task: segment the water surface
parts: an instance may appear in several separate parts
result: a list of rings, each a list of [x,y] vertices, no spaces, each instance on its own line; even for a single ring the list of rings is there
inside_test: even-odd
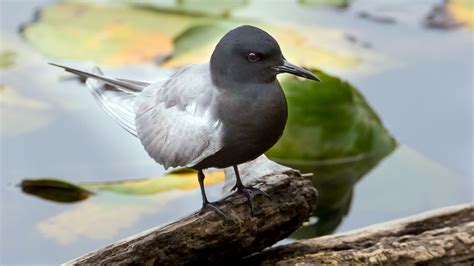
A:
[[[164,172],[143,150],[139,142],[113,122],[96,104],[83,84],[74,81],[62,82],[57,78],[65,75],[45,63],[54,59],[45,57],[29,46],[19,34],[19,27],[33,19],[35,10],[56,1],[2,1],[1,6],[2,49],[14,49],[19,55],[15,67],[1,70],[1,83],[14,90],[17,96],[30,100],[14,106],[2,106],[1,165],[1,264],[58,264],[138,232],[176,219],[197,209],[200,205],[199,190],[171,191],[149,196],[128,196],[109,193],[102,193],[82,202],[63,204],[43,200],[22,193],[16,185],[25,177],[53,177],[66,179],[73,182],[116,180],[143,177],[158,176]],[[399,0],[401,8],[387,13],[396,19],[395,24],[385,24],[359,18],[357,14],[360,10],[378,11],[370,1],[356,1],[346,9],[318,8],[285,1],[252,1],[234,13],[239,17],[252,17],[263,15],[263,19],[270,23],[283,23],[327,28],[345,33],[356,38],[353,48],[354,54],[363,51],[378,56],[363,69],[324,69],[352,83],[361,91],[400,145],[369,173],[349,185],[354,188],[336,232],[341,232],[439,207],[473,201],[472,143],[473,127],[472,107],[473,33],[466,29],[441,30],[427,29],[421,23],[423,17],[437,1],[421,1],[414,6],[403,5],[406,1]],[[170,70],[161,70],[150,62],[119,68],[105,68],[108,75],[147,80],[155,80],[169,75]],[[210,198],[219,199],[221,184],[207,188]],[[349,44],[320,40],[324,45],[345,46]],[[71,62],[75,66],[91,67],[87,62]],[[262,12],[270,7],[272,12]]]

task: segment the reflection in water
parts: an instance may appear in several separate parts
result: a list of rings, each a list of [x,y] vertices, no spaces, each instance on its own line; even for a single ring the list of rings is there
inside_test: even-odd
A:
[[[378,164],[385,156],[389,154],[392,150],[388,150],[386,154],[370,155],[366,156],[354,157],[354,160],[337,160],[317,161],[312,165],[304,162],[298,163],[295,162],[287,163],[283,161],[281,163],[296,169],[300,170],[304,173],[316,173],[311,179],[314,186],[318,189],[319,197],[317,207],[313,215],[317,217],[317,221],[313,223],[305,224],[291,236],[298,239],[307,238],[329,234],[335,231],[344,218],[348,213],[350,209],[352,198],[354,185],[366,174]]]
[[[100,197],[92,198],[86,202],[39,222],[37,226],[38,230],[47,238],[54,240],[62,245],[67,245],[81,238],[85,238],[97,240],[114,238],[121,229],[128,228],[132,226],[136,223],[145,215],[159,212],[167,205],[170,200],[183,196],[186,192],[180,191],[171,191],[152,196],[137,198],[125,197],[103,194]]]
[[[395,149],[396,143],[384,127],[381,121],[359,92],[351,85],[335,77],[318,71],[317,75],[324,81],[321,85],[311,83],[293,78],[289,78],[281,81],[287,96],[289,108],[289,120],[282,139],[270,151],[267,155],[278,162],[306,173],[313,173],[312,182],[319,192],[319,200],[314,215],[318,218],[316,223],[303,226],[292,236],[298,238],[307,238],[331,233],[335,230],[349,210],[352,198],[353,186],[381,160]]]
[[[33,131],[51,123],[54,118],[54,114],[51,111],[52,107],[50,103],[45,102],[32,98],[24,96],[14,89],[4,85],[0,84],[0,116],[2,124],[0,132],[0,136],[12,136]]]

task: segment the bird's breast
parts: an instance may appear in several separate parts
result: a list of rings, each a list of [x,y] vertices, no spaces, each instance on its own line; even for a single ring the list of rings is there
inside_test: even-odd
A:
[[[227,91],[223,92],[218,100],[216,114],[222,122],[224,128],[223,145],[225,149],[229,149],[235,156],[239,156],[246,161],[262,154],[274,145],[278,140],[282,134],[287,120],[287,103],[283,92],[279,84],[275,83],[258,86],[252,86],[241,90]]]

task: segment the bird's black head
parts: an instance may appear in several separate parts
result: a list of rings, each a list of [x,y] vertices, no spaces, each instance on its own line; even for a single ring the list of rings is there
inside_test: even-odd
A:
[[[219,87],[233,87],[232,85],[243,82],[258,83],[273,82],[278,74],[284,72],[315,80],[319,80],[314,74],[302,68],[289,63],[285,59],[276,40],[266,32],[256,27],[245,25],[234,29],[227,33],[218,43],[211,57],[211,72],[213,80]]]

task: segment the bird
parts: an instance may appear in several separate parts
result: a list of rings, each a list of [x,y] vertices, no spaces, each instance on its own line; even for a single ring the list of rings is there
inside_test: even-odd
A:
[[[271,148],[282,135],[287,121],[288,113],[286,97],[276,76],[281,73],[287,73],[316,81],[321,81],[315,74],[303,68],[290,63],[284,57],[277,41],[269,34],[260,28],[249,25],[243,25],[229,31],[220,39],[207,63],[187,65],[179,69],[168,78],[154,83],[108,77],[97,67],[88,72],[53,63],[49,64],[86,79],[88,87],[102,109],[127,131],[139,139],[149,156],[166,169],[170,167],[188,167],[196,170],[202,198],[202,207],[198,213],[214,211],[225,217],[224,213],[212,202],[208,200],[204,185],[204,169],[233,167],[237,181],[231,190],[245,195],[254,214],[253,199],[257,195],[269,196],[259,189],[243,185],[238,170],[238,165],[255,159]]]

